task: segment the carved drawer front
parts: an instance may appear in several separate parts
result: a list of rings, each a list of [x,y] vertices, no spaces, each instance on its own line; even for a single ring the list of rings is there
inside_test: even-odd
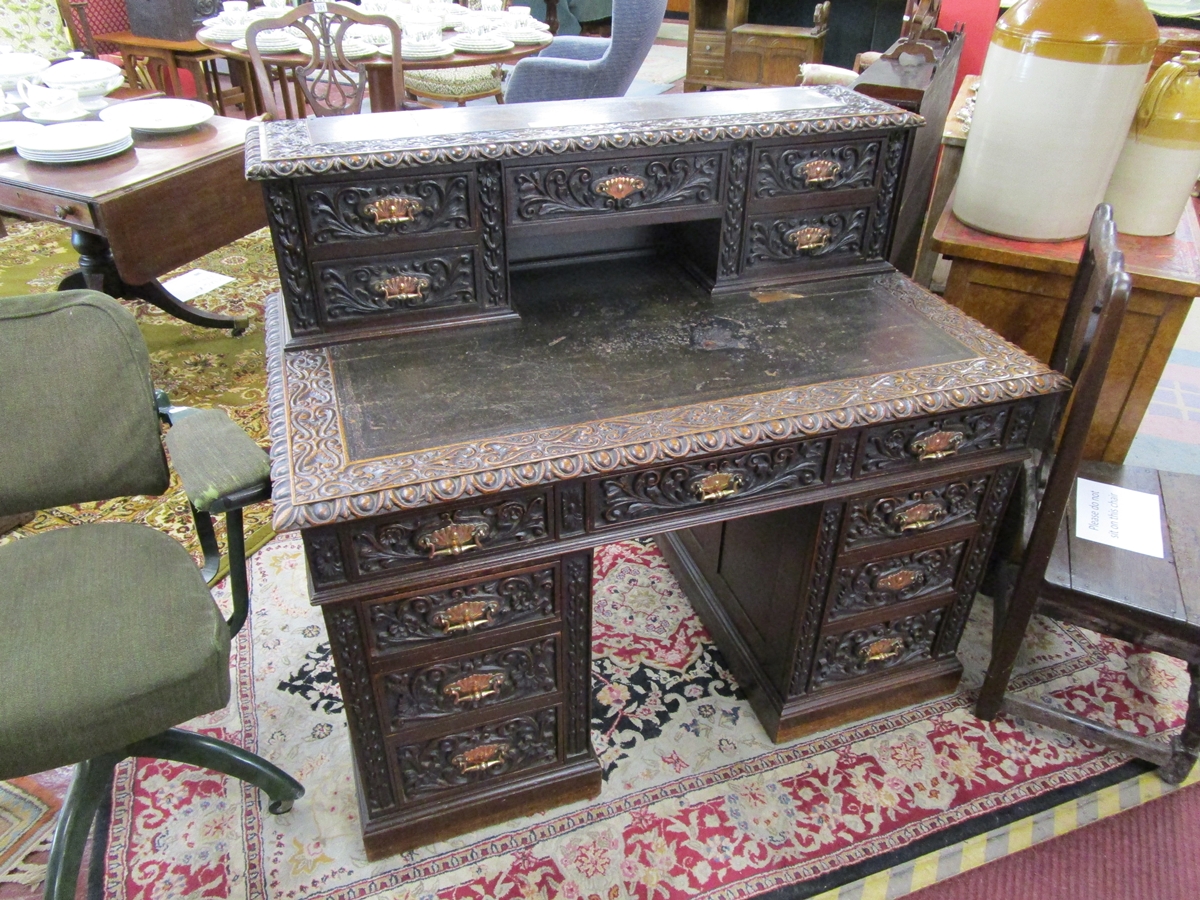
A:
[[[549,541],[553,536],[551,516],[551,490],[547,488],[457,506],[437,511],[420,511],[348,525],[345,530],[349,537],[352,569],[361,577],[377,577],[434,563],[452,561],[463,555],[478,555],[519,545],[527,545]]]
[[[432,740],[413,743],[398,743],[393,750],[404,800],[409,802],[428,796],[455,790],[461,790],[501,780],[520,772],[554,764],[561,760],[558,736],[558,707],[540,711],[465,730]]]
[[[842,542],[842,550],[852,550],[880,542],[978,522],[991,479],[991,473],[966,476],[927,487],[889,491],[850,500],[847,504],[845,529]]]
[[[432,311],[444,315],[449,312],[478,313],[483,306],[477,287],[477,255],[474,247],[455,247],[408,254],[390,254],[373,257],[321,262],[313,264],[315,287],[323,319],[330,326],[371,325],[384,318],[394,320]]]
[[[794,268],[820,268],[853,264],[867,258],[871,215],[870,205],[750,217],[747,223],[744,248],[743,271],[747,274],[786,267]]]
[[[436,663],[384,674],[379,679],[385,724],[389,731],[399,731],[410,725],[445,718],[518,700],[554,693],[558,690],[557,667],[559,644],[557,637],[551,636]]]
[[[754,450],[696,462],[686,462],[595,479],[589,484],[592,531],[613,527],[639,519],[767,495],[801,490],[823,484],[830,443],[829,439],[819,439],[776,447]]]
[[[533,167],[515,167],[508,170],[509,220],[513,225],[526,225],[569,217],[591,217],[688,208],[719,207],[721,199],[722,152],[706,152],[606,161],[565,161]]]
[[[944,459],[982,452],[1025,446],[1036,411],[1036,404],[1029,403],[933,417],[874,428],[866,431],[858,473],[866,475],[924,465]]]
[[[751,176],[751,208],[758,201],[801,195],[817,195],[859,189],[874,189],[883,152],[884,137],[878,138],[844,143],[770,146],[760,146],[756,149]]]
[[[837,567],[833,578],[827,608],[826,621],[833,622],[895,605],[928,599],[953,592],[968,544],[966,539],[903,554],[893,554],[876,559]]]
[[[558,563],[526,571],[519,571],[466,584],[366,603],[366,614],[371,652],[375,655],[387,654],[461,636],[552,618],[558,613],[561,570]]]
[[[933,644],[946,611],[944,607],[853,630],[822,635],[818,643],[809,688],[815,691],[931,658]]]
[[[301,200],[310,241],[317,246],[382,237],[469,231],[476,227],[473,171],[424,176],[398,177],[366,183],[335,182],[309,185],[301,182]]]

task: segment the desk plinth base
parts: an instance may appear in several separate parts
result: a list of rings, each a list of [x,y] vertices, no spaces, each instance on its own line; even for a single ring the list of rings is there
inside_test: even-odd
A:
[[[590,753],[519,781],[499,784],[492,790],[414,809],[407,809],[371,821],[361,807],[364,791],[358,790],[363,826],[363,838],[367,859],[373,861],[508,820],[598,796],[603,784],[601,767],[594,754]],[[453,806],[453,813],[448,815],[448,806]]]

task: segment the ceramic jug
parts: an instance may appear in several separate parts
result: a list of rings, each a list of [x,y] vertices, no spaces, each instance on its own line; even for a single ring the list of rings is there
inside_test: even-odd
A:
[[[1133,235],[1162,236],[1175,232],[1200,170],[1200,52],[1185,51],[1160,67],[1143,91],[1139,105],[1105,198],[1113,206],[1115,222],[1119,231]]]
[[[1027,240],[1069,240],[1085,235],[1095,207],[1101,202],[1120,153],[1158,42],[1157,25],[1142,0],[1023,0],[1003,15],[995,28],[985,61],[953,206],[954,215],[969,226],[990,233]]]

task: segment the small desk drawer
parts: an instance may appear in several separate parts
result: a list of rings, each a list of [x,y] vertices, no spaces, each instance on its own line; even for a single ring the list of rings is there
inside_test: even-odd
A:
[[[896,669],[914,663],[930,659],[935,639],[948,607],[943,607],[852,630],[821,635],[815,655],[809,689],[815,691]]]
[[[850,265],[863,261],[867,254],[868,229],[872,213],[871,206],[865,205],[750,217],[747,223],[743,264],[744,273],[764,273],[787,269],[793,270],[816,269]]]
[[[796,491],[821,485],[824,481],[830,441],[823,438],[768,449],[756,450],[694,462],[686,462],[596,479],[589,483],[591,530],[596,531],[625,524],[634,520],[767,495]]]
[[[518,226],[569,218],[623,216],[660,210],[711,209],[715,215],[722,202],[721,188],[724,153],[715,151],[600,161],[563,161],[553,164],[509,168],[506,173],[510,224]]]
[[[842,143],[800,146],[792,145],[760,146],[755,150],[751,179],[751,209],[759,201],[783,197],[829,194],[858,189],[873,189],[876,184],[883,144],[883,137]]]
[[[560,642],[555,635],[420,666],[378,675],[378,694],[381,699],[384,725],[389,732],[398,732],[411,725],[448,718],[536,696],[556,693],[559,687],[557,673]]]
[[[401,235],[431,234],[467,231],[476,228],[473,172],[459,172],[408,178],[394,178],[363,184],[342,182],[302,184],[300,194],[309,238],[315,246]]]
[[[977,453],[1025,446],[1036,410],[1035,403],[1012,405],[933,417],[874,428],[866,431],[861,459],[857,471],[861,476],[919,467],[943,459]]]
[[[59,222],[69,226],[77,226],[87,230],[95,230],[95,224],[90,206],[86,202],[57,196],[7,184],[0,184],[0,209],[44,220]]]
[[[968,545],[969,540],[959,540],[929,548],[901,554],[889,554],[855,564],[838,566],[833,576],[826,616],[826,622],[834,622],[904,603],[914,602],[953,592]]]
[[[992,479],[991,473],[965,476],[955,480],[913,490],[890,491],[853,499],[847,503],[845,528],[840,548],[847,551],[902,537],[923,534],[959,525],[973,525],[978,522],[982,506]]]
[[[461,731],[430,740],[410,743],[397,742],[393,749],[404,801],[410,802],[424,797],[465,789],[503,780],[517,773],[555,764],[563,760],[559,740],[559,707],[552,707],[540,711]]]

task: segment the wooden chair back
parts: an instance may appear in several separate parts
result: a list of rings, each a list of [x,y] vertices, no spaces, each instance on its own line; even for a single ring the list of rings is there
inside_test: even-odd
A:
[[[257,46],[257,36],[262,32],[292,27],[300,31],[310,41],[315,51],[309,64],[295,66],[292,73],[297,86],[315,115],[328,116],[360,113],[368,85],[367,68],[364,63],[350,60],[344,54],[344,38],[353,24],[380,25],[388,28],[392,36],[391,80],[393,96],[389,103],[378,97],[372,97],[372,111],[395,111],[404,99],[403,67],[400,60],[401,32],[397,20],[385,15],[364,13],[354,6],[317,0],[294,8],[280,18],[256,20],[248,29],[246,40],[254,74],[262,95],[265,115],[268,119],[286,119],[288,110],[278,102],[266,69],[273,61],[265,61]],[[296,116],[303,116],[305,110],[299,109]]]

